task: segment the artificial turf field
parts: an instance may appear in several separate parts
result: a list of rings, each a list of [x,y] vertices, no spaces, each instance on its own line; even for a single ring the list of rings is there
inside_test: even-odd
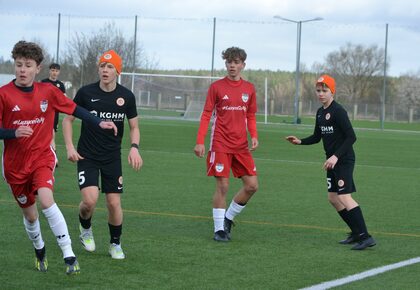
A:
[[[347,228],[327,201],[325,173],[322,169],[324,155],[321,144],[310,146],[293,146],[283,139],[291,133],[303,138],[312,132],[312,127],[281,124],[273,125],[258,124],[260,146],[254,154],[259,175],[259,190],[235,222],[230,243],[213,242],[212,197],[215,185],[213,178],[205,176],[205,160],[195,157],[193,151],[198,124],[190,121],[141,119],[141,154],[145,163],[140,172],[131,171],[126,160],[129,146],[127,130],[123,149],[124,191],[123,197],[124,221],[122,243],[127,258],[121,261],[113,260],[107,254],[109,240],[106,205],[101,195],[93,220],[93,226],[97,250],[93,253],[84,252],[78,240],[78,206],[80,199],[77,183],[75,164],[66,161],[61,133],[57,136],[59,166],[56,172],[55,198],[66,219],[81,268],[81,275],[67,277],[60,251],[44,217],[40,219],[50,267],[48,273],[38,273],[34,267],[34,251],[23,227],[21,213],[4,182],[0,182],[0,218],[1,222],[0,273],[0,289],[297,289],[344,277],[420,256],[420,131],[386,131],[357,129],[355,181],[358,191],[353,197],[360,203],[370,232],[377,241],[377,246],[363,251],[351,251],[349,246],[338,245],[338,241],[346,236]],[[337,289],[419,289],[420,263],[409,266],[338,287]],[[240,181],[232,179],[228,202],[241,185]]]

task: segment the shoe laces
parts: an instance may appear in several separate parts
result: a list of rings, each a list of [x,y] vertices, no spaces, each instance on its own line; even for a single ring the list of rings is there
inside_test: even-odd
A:
[[[118,244],[112,243],[111,246],[111,250],[112,250],[118,253],[122,253],[123,251],[121,245],[122,244]]]
[[[93,238],[93,234],[91,230],[83,230],[81,234],[81,237],[85,240],[92,240]]]

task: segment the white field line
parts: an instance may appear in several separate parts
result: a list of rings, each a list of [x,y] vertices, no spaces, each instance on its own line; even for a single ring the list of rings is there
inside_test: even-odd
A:
[[[411,259],[388,265],[376,268],[359,273],[354,275],[348,276],[343,278],[322,283],[308,287],[300,289],[301,290],[321,290],[328,289],[346,284],[361,280],[370,277],[378,275],[382,273],[400,268],[408,266],[413,264],[420,263],[420,257],[416,257]]]

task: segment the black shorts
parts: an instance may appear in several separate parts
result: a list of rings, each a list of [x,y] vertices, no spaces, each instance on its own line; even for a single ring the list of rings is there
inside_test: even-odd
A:
[[[109,162],[101,162],[89,159],[83,159],[77,162],[77,166],[78,174],[79,188],[82,189],[89,186],[96,186],[99,188],[101,188],[103,193],[123,193],[123,182],[122,171],[121,158],[117,158]],[[101,187],[99,187],[99,172],[101,176]]]
[[[356,192],[356,187],[354,183],[353,176],[354,167],[355,163],[352,161],[345,161],[347,162],[337,163],[333,169],[327,171],[327,180],[328,192],[335,192],[338,194],[346,194]]]

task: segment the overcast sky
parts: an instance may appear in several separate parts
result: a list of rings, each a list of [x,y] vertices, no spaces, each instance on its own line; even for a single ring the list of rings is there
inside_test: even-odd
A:
[[[313,21],[302,24],[301,61],[308,69],[316,62],[323,63],[327,54],[338,50],[348,42],[367,46],[376,45],[381,48],[385,48],[385,24],[389,23],[388,44],[388,52],[390,68],[387,74],[396,76],[409,72],[419,72],[420,65],[420,1],[398,0],[326,0],[322,1],[304,0],[255,0],[233,1],[220,0],[202,1],[125,0],[113,1],[82,0],[60,1],[10,1],[0,0],[0,16],[3,21],[0,30],[1,41],[0,56],[6,59],[10,59],[10,52],[15,42],[23,38],[27,40],[39,39],[52,55],[56,55],[58,12],[62,15],[61,21],[60,54],[75,33],[94,33],[106,23],[112,22],[130,38],[134,33],[134,16],[138,15],[137,38],[149,58],[157,61],[161,69],[210,69],[212,60],[213,30],[213,18],[216,18],[215,57],[214,68],[224,68],[219,52],[230,46],[240,46],[248,52],[247,67],[255,69],[285,70],[294,71],[296,64],[296,23],[288,22],[272,18],[276,15],[298,21],[322,17],[323,21]]]

